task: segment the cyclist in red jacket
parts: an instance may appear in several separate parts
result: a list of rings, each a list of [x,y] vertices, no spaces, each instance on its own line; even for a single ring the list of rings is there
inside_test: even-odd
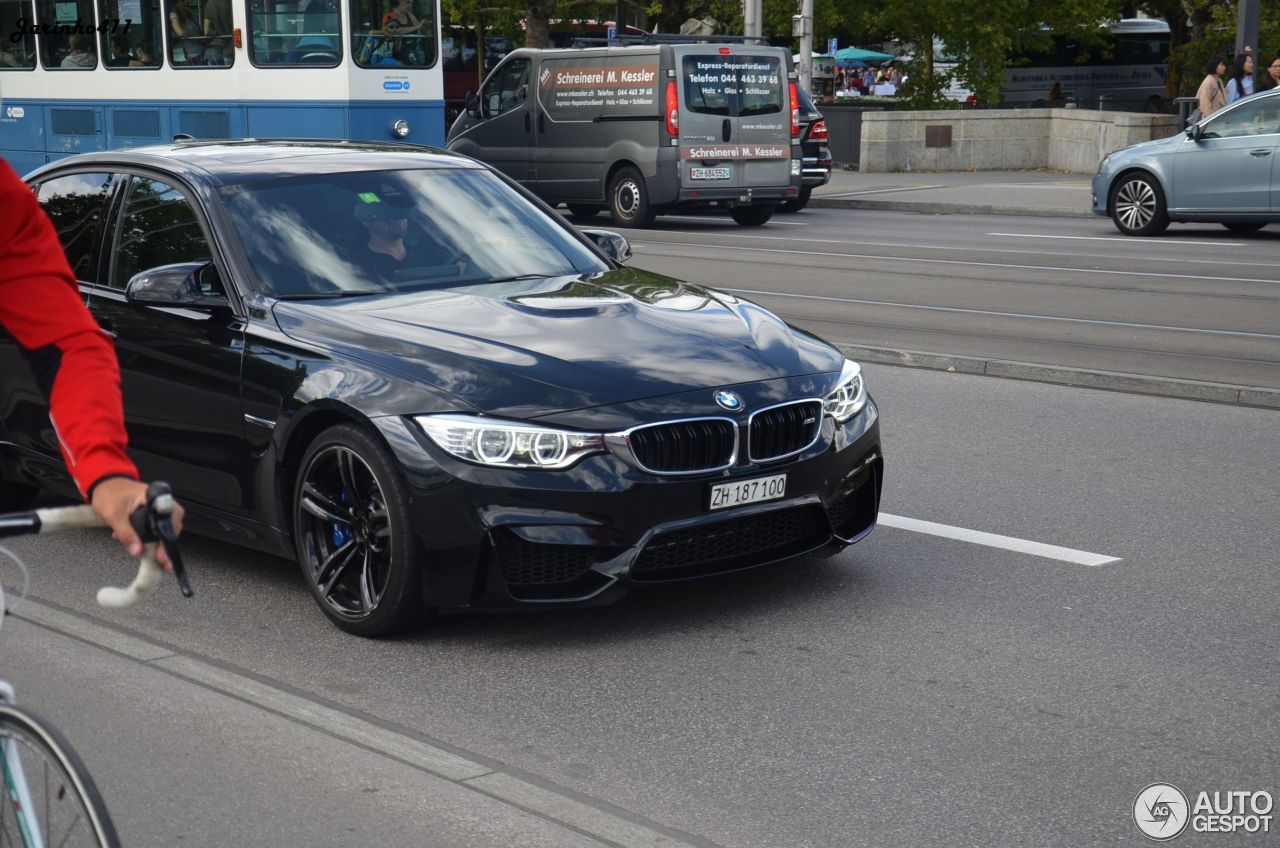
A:
[[[138,472],[125,453],[126,442],[118,366],[112,341],[99,327],[84,304],[53,225],[30,190],[4,159],[0,159],[0,298],[0,326],[18,342],[50,403],[50,416],[69,470],[86,500],[111,527],[114,537],[136,558],[143,548],[127,517],[146,502],[146,484],[138,481]],[[181,527],[182,508],[175,507],[175,527]],[[169,566],[162,549],[159,555],[167,570]]]

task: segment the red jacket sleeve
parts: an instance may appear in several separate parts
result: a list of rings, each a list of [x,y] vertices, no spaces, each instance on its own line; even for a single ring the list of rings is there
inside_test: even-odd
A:
[[[138,477],[136,468],[127,457],[118,365],[111,339],[101,331],[84,304],[54,227],[31,191],[5,161],[0,158],[0,325],[19,343],[50,403],[50,416],[66,462],[80,490],[87,497],[96,483],[110,476]]]

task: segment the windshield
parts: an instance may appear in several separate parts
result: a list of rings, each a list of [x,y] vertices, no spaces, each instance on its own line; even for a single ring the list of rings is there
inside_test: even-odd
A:
[[[336,297],[489,283],[522,278],[599,273],[609,266],[588,247],[488,170],[468,168],[377,171],[311,175],[229,186],[222,191],[240,241],[264,292],[281,297]]]

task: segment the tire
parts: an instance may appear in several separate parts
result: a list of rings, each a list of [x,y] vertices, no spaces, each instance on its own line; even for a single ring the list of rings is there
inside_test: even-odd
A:
[[[1159,183],[1149,174],[1136,172],[1122,176],[1113,186],[1109,200],[1109,207],[1114,224],[1121,233],[1131,236],[1154,236],[1164,231],[1169,225],[1166,201]]]
[[[587,219],[595,218],[600,211],[600,207],[593,205],[572,203],[574,204],[566,204],[571,215],[576,218]]]
[[[1224,228],[1232,232],[1242,233],[1257,232],[1267,226],[1267,223],[1253,222],[1232,222],[1230,223],[1223,223]]]
[[[784,213],[795,213],[800,211],[806,207],[812,195],[812,187],[802,187],[797,198],[784,201],[777,206],[777,211]]]
[[[643,177],[634,167],[624,167],[618,171],[610,182],[608,194],[609,211],[615,224],[621,227],[636,228],[651,226],[656,213],[647,196],[647,189]]]
[[[424,623],[428,616],[423,600],[419,566],[421,555],[408,508],[410,498],[405,481],[386,448],[367,432],[349,423],[328,429],[309,446],[298,469],[292,513],[295,545],[299,564],[316,601],[332,622],[345,632],[368,637],[388,636]]]
[[[762,225],[768,222],[772,216],[776,207],[772,205],[735,206],[731,211],[732,219],[740,225],[753,227]]]
[[[0,739],[4,742],[6,760],[11,743],[22,766],[30,796],[30,804],[46,845],[60,844],[95,845],[105,848],[120,848],[120,841],[101,795],[83,762],[59,731],[29,712],[5,704],[0,706]],[[6,793],[7,814],[0,818],[0,844],[26,845],[11,805]]]

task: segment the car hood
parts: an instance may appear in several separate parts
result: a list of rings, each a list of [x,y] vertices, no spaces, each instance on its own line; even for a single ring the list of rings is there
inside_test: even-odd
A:
[[[1166,148],[1178,146],[1186,136],[1182,133],[1164,138],[1148,141],[1126,147],[1116,151],[1116,155],[1130,156],[1156,152]]]
[[[665,395],[680,392],[840,370],[844,356],[824,341],[791,327],[766,309],[727,293],[698,287],[635,269],[620,269],[589,277],[562,277],[343,300],[277,301],[273,309],[281,330],[293,339],[317,345],[448,392],[478,411],[515,417],[527,417]]]

